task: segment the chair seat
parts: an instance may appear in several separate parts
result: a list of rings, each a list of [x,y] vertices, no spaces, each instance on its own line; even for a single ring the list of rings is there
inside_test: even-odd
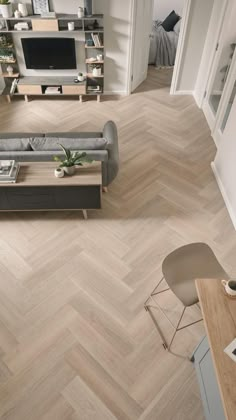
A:
[[[215,255],[209,246],[204,243],[194,243],[179,248],[174,251],[165,258],[162,267],[163,275],[168,285],[172,291],[180,300],[184,306],[190,306],[198,302],[198,298],[195,283],[196,278],[210,278],[228,279],[229,277],[218,261]]]

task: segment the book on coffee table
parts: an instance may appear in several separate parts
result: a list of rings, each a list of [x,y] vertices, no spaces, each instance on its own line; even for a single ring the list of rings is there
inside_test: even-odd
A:
[[[11,162],[15,162],[14,163],[13,166],[8,167],[8,168],[2,175],[1,173],[1,169],[2,167],[0,162],[0,185],[2,183],[16,183],[18,174],[19,173],[20,165],[14,161]]]

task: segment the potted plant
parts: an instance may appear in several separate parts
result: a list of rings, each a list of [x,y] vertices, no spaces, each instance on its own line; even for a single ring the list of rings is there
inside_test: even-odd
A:
[[[65,154],[65,158],[63,159],[57,156],[53,157],[55,161],[60,162],[60,168],[63,168],[64,172],[68,175],[72,176],[75,172],[75,166],[83,166],[84,163],[91,163],[92,161],[87,156],[86,152],[81,153],[77,151],[78,152],[73,152],[62,145],[60,143],[60,146]]]
[[[9,18],[13,16],[13,12],[12,5],[9,0],[0,0],[0,11],[4,19],[5,18]]]
[[[79,82],[83,82],[84,80],[84,76],[82,72],[79,72],[78,76],[78,80]]]
[[[91,65],[93,77],[94,76],[96,77],[101,76],[102,72],[101,66],[98,64],[93,64]]]

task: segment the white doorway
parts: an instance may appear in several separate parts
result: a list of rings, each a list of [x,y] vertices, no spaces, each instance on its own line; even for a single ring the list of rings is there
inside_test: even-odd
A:
[[[130,54],[129,53],[130,65],[130,79],[128,82],[128,93],[133,92],[147,77],[148,68],[150,60],[149,51],[150,53],[150,42],[153,37],[152,29],[154,21],[163,21],[175,8],[181,16],[182,6],[186,4],[186,2],[191,2],[191,0],[131,0],[131,20],[132,24],[131,31]],[[185,7],[183,11],[188,18],[188,14],[184,12],[188,12]],[[181,18],[181,24],[185,22],[185,18]],[[178,38],[180,38],[180,31],[178,35],[176,44],[178,44]],[[184,36],[184,30],[183,32],[182,37]],[[173,39],[174,33],[173,34],[171,40]]]

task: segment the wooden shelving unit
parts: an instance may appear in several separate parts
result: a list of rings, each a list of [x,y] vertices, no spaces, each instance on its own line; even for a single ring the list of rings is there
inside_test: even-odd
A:
[[[7,33],[7,31],[3,31],[5,32],[0,32],[0,58],[1,72],[0,76],[4,78],[5,86],[3,93],[4,95],[4,91],[9,103],[11,100],[10,95],[12,83],[12,80],[19,77],[19,70],[17,61],[17,57],[13,41],[13,37],[11,33]],[[11,66],[13,69],[13,73],[9,73],[7,70],[8,66]]]
[[[64,86],[65,77],[61,77],[60,81],[57,77],[46,78],[51,80],[49,87],[56,85],[61,86],[61,95],[78,95],[81,102],[83,95],[93,95],[97,96],[97,101],[100,102],[100,98],[104,91],[104,27],[102,14],[97,14],[80,18],[76,15],[66,14],[57,14],[55,18],[46,19],[36,15],[18,18],[13,17],[4,20],[0,14],[0,19],[5,22],[5,28],[0,31],[0,37],[5,35],[11,39],[11,46],[14,56],[14,60],[6,62],[0,60],[2,67],[2,73],[0,76],[4,78],[6,86],[2,94],[6,96],[9,102],[11,101],[11,96],[16,95],[23,95],[27,101],[29,95],[44,95],[44,86],[41,82],[42,78],[35,76],[34,78],[30,77],[21,78],[19,72],[17,61],[17,57],[14,46],[12,33],[39,33],[43,35],[46,32],[54,32],[69,33],[73,35],[73,33],[83,33],[85,38],[85,56],[86,74],[87,78],[83,85],[74,83],[75,76],[69,78]],[[29,26],[28,30],[19,31],[15,29],[15,24],[19,22],[27,22]],[[20,78],[18,85],[18,90],[15,91],[13,95],[10,94],[12,80]],[[91,70],[93,65],[100,66],[102,72],[101,76],[95,76]],[[95,45],[93,41],[93,35],[98,35],[101,45]],[[13,75],[9,75],[5,68],[9,65],[13,65]],[[74,31],[68,31],[68,22],[74,22],[75,26]],[[101,59],[90,62],[89,58],[93,57],[97,58],[98,54],[102,54],[102,61]],[[94,88],[91,92],[91,87]]]

